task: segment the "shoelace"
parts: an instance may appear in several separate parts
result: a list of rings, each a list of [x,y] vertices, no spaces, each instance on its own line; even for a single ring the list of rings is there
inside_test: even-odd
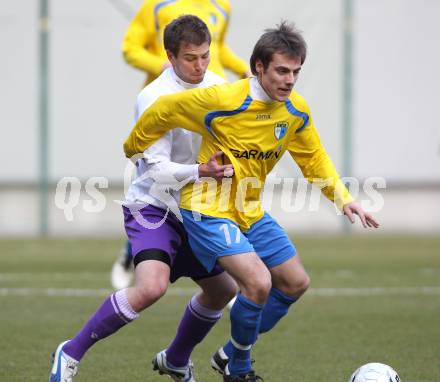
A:
[[[68,374],[65,376],[69,379],[66,379],[66,382],[71,382],[72,380],[71,378],[75,376],[77,374],[78,368],[77,363],[70,360],[68,360],[67,363],[67,370]]]

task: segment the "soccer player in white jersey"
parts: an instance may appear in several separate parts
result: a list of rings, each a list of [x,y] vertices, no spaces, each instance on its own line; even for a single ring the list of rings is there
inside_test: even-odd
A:
[[[161,98],[141,116],[124,145],[125,154],[130,157],[144,150],[177,125],[204,135],[198,161],[204,161],[216,151],[222,150],[234,167],[234,176],[225,188],[225,182],[186,185],[181,192],[181,212],[192,250],[208,271],[219,263],[236,281],[241,290],[231,311],[231,340],[214,355],[212,365],[222,373],[225,382],[253,382],[261,380],[252,368],[250,355],[251,349],[259,334],[271,330],[308,288],[310,281],[293,244],[279,225],[261,207],[260,196],[267,175],[287,150],[308,180],[322,182],[322,192],[342,210],[353,224],[354,214],[358,215],[364,227],[378,227],[376,220],[353,201],[321,143],[306,101],[293,88],[306,57],[306,44],[300,33],[292,26],[282,23],[279,27],[267,30],[256,43],[250,61],[253,78],[203,89],[195,89]]]
[[[188,14],[196,15],[205,22],[211,34],[212,39],[210,47],[211,60],[208,69],[226,79],[226,70],[242,78],[250,76],[248,65],[233,52],[226,43],[226,36],[231,16],[231,5],[229,0],[174,0],[170,1],[158,0],[144,0],[140,8],[127,29],[122,46],[123,55],[127,63],[147,73],[148,77],[146,84],[152,82],[169,64],[161,37],[167,24],[172,20],[181,15]],[[111,274],[111,282],[115,290],[129,287],[133,277],[131,247],[128,241],[113,266]]]
[[[165,201],[157,195],[158,178],[195,181],[200,177],[223,178],[224,174],[233,172],[232,165],[221,165],[216,161],[223,153],[217,152],[204,164],[194,164],[200,143],[200,137],[184,129],[176,129],[165,136],[143,154],[136,164],[136,176],[129,189],[123,208],[126,231],[133,249],[133,259],[135,266],[135,286],[117,291],[109,296],[77,334],[70,340],[62,342],[55,351],[53,366],[49,378],[49,382],[71,382],[77,373],[78,365],[88,349],[98,341],[114,333],[123,326],[137,318],[140,312],[151,305],[164,295],[169,283],[183,276],[190,277],[202,288],[201,292],[191,298],[184,313],[176,337],[167,350],[159,353],[153,360],[154,369],[169,376],[175,381],[194,382],[193,367],[189,358],[193,349],[206,335],[221,316],[224,307],[238,290],[231,277],[218,266],[208,272],[197,260],[190,249],[183,226],[166,204],[178,204],[179,192],[169,190],[169,199]],[[136,107],[137,118],[161,96],[197,87],[204,87],[225,82],[222,78],[206,70],[209,62],[210,35],[205,23],[196,16],[187,15],[180,17],[169,24],[165,30],[164,40],[171,66],[139,94]]]

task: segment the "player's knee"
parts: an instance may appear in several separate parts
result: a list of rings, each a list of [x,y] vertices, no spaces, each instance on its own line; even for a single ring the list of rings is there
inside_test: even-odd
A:
[[[249,281],[249,282],[246,286],[246,292],[245,290],[246,297],[258,304],[264,304],[268,297],[270,290],[272,286],[270,274],[267,270],[259,273],[258,276]]]
[[[209,298],[214,301],[212,301],[213,304],[224,307],[236,296],[239,290],[235,283],[231,285],[225,286],[214,293],[210,293]]]
[[[168,284],[167,282],[162,282],[158,280],[154,283],[140,285],[135,288],[136,303],[137,311],[143,310],[155,303],[157,301],[166,293]]]
[[[271,288],[271,284],[270,280],[266,281],[258,284],[255,290],[255,298],[256,302],[260,304],[264,304],[267,300]]]
[[[168,280],[165,280],[162,279],[158,280],[145,291],[146,298],[155,302],[165,295],[166,292],[168,287]]]
[[[220,286],[217,290],[217,294],[219,299],[223,300],[225,306],[230,300],[235,297],[239,290],[237,283],[230,277],[228,277]]]
[[[215,280],[214,284],[211,283],[207,284],[199,284],[202,288],[202,297],[206,304],[213,309],[222,309],[235,297],[239,290],[237,284],[230,276],[225,273],[223,273],[216,277],[220,279]]]
[[[301,279],[299,281],[297,287],[297,297],[299,297],[305,293],[309,287],[311,281],[309,276],[306,272]]]
[[[236,296],[239,291],[238,285],[234,282],[229,285],[225,291],[224,295],[225,297],[224,299],[226,303],[225,305],[228,303]]]
[[[309,288],[311,280],[308,274],[304,272],[301,276],[290,282],[285,291],[288,295],[297,299],[301,297],[307,290]]]

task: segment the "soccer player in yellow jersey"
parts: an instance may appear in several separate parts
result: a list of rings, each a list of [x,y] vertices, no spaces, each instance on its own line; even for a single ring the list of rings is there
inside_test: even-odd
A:
[[[292,26],[282,23],[279,27],[267,30],[256,44],[250,61],[253,78],[238,81],[232,84],[220,85],[204,89],[197,89],[162,97],[142,115],[124,145],[125,154],[129,157],[142,152],[166,132],[177,126],[199,133],[204,136],[198,162],[205,163],[215,151],[223,151],[234,167],[234,175],[229,181],[187,184],[181,194],[181,212],[191,247],[199,260],[209,271],[218,263],[235,279],[241,290],[230,313],[231,325],[231,340],[214,354],[211,362],[227,382],[256,381],[260,379],[251,368],[250,351],[259,334],[271,330],[288,311],[289,307],[307,290],[310,280],[293,245],[281,227],[260,206],[260,196],[266,177],[285,151],[289,152],[308,180],[321,179],[323,183],[322,192],[342,210],[353,224],[356,213],[365,227],[378,227],[377,221],[354,201],[340,179],[318,136],[307,103],[293,88],[306,57],[306,44],[300,33]]]
[[[228,69],[240,77],[245,77],[250,74],[247,64],[232,52],[226,43],[225,38],[230,16],[230,0],[146,0],[132,21],[125,35],[122,48],[125,59],[131,65],[148,73],[147,84],[151,82],[166,68],[170,66],[163,44],[163,33],[167,24],[178,17],[184,14],[196,15],[206,23],[212,37],[209,69],[220,76],[225,77],[224,69]]]

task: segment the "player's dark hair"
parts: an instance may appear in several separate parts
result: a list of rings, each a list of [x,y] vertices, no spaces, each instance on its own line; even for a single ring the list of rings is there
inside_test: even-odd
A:
[[[189,44],[193,44],[199,46],[206,42],[211,43],[211,36],[207,26],[201,19],[193,15],[184,15],[177,18],[167,25],[164,31],[164,45],[165,49],[171,52],[175,58],[177,56],[182,43]]]
[[[257,42],[254,48],[250,61],[251,72],[256,76],[256,62],[260,60],[265,70],[267,69],[272,59],[273,53],[281,53],[293,57],[301,59],[301,64],[303,64],[306,58],[307,50],[307,45],[301,33],[296,28],[294,24],[290,24],[284,21],[275,28],[267,29]]]

